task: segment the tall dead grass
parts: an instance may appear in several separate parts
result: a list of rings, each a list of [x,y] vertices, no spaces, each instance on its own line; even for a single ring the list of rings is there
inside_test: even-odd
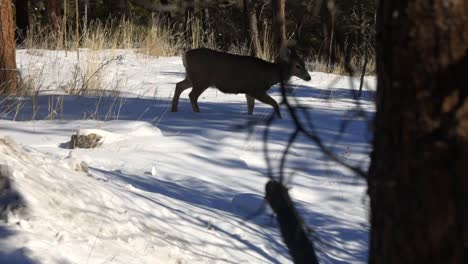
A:
[[[365,57],[365,52],[367,53],[368,61],[365,71],[365,75],[375,75],[376,70],[376,66],[375,51],[371,50],[362,50],[354,49],[351,55],[347,57],[343,54],[339,52],[336,53],[336,61],[331,64],[319,54],[311,55],[307,60],[308,71],[312,71],[330,73],[340,75],[347,75],[351,74],[356,76],[361,74],[363,69]]]
[[[77,28],[85,29],[76,34],[75,26],[62,24],[52,29],[40,25],[37,21],[33,21],[28,31],[28,35],[23,44],[23,48],[32,49],[65,50],[78,50],[78,48],[86,48],[92,50],[115,49],[134,49],[139,52],[153,56],[174,56],[179,55],[186,49],[205,47],[219,50],[220,45],[216,42],[216,32],[210,29],[204,29],[201,20],[197,18],[190,18],[190,27],[187,39],[187,32],[181,32],[170,26],[160,17],[154,16],[149,25],[138,25],[130,19],[126,18],[118,19],[109,19],[105,22],[93,21],[85,25],[81,25]],[[338,59],[335,63],[330,65],[318,56],[312,56],[307,59],[310,70],[338,74],[348,74],[344,54],[337,54]],[[259,38],[254,40],[258,48],[257,57],[270,61],[274,60],[272,42],[272,31],[268,22],[264,20]],[[231,44],[228,51],[236,54],[249,55],[251,48],[243,42]],[[348,62],[356,71],[360,71],[364,57],[355,53]],[[367,71],[370,75],[375,73],[375,56],[370,56]]]
[[[211,29],[204,28],[201,20],[197,18],[191,18],[189,23],[190,27],[186,32],[181,32],[170,26],[161,18],[154,16],[149,25],[138,25],[128,18],[117,19],[109,19],[105,22],[97,21],[93,21],[85,25],[81,25],[77,28],[83,29],[77,35],[75,30],[76,26],[65,25],[63,22],[58,27],[50,28],[42,26],[36,21],[32,22],[28,32],[28,35],[21,47],[28,49],[67,50],[78,50],[78,48],[84,48],[92,50],[115,49],[135,49],[139,52],[154,56],[171,56],[180,55],[184,50],[189,49],[203,47],[214,49],[219,49],[220,45],[216,42],[216,33]],[[272,47],[272,34],[271,29],[268,23],[264,23],[261,35],[258,39],[254,40],[259,48],[258,53],[258,57],[271,61],[273,60]],[[233,43],[229,49],[232,52],[245,55],[250,54],[250,48],[246,44],[242,43]]]
[[[157,56],[170,56],[179,55],[184,49],[202,47],[217,48],[214,32],[203,30],[201,25],[201,21],[194,19],[192,23],[190,43],[184,43],[184,33],[179,33],[158,17],[153,17],[150,24],[144,26],[138,25],[131,20],[126,18],[118,20],[114,19],[110,19],[104,22],[96,21],[91,22],[85,26],[79,26],[86,29],[76,34],[75,29],[63,24],[55,29],[41,26],[40,23],[33,22],[28,32],[28,35],[22,46],[27,49],[71,50],[75,50],[79,48],[85,48],[93,50],[112,49],[135,49],[140,52],[150,55]]]

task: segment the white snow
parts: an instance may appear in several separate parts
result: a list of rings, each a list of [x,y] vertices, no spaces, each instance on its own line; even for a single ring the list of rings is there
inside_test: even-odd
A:
[[[248,115],[244,95],[227,95],[210,88],[199,98],[201,113],[192,113],[186,92],[182,95],[177,114],[169,111],[174,85],[185,77],[180,57],[156,58],[128,50],[80,51],[80,67],[87,67],[85,61],[92,60],[96,65],[116,57],[99,72],[99,85],[109,93],[75,97],[66,93],[76,65],[76,54],[72,52],[36,50],[18,50],[17,60],[22,76],[40,75],[41,92],[36,98],[24,97],[12,112],[0,111],[0,165],[9,167],[6,173],[26,204],[25,210],[13,210],[4,222],[0,222],[0,263],[291,263],[271,209],[263,202],[264,186],[267,181],[262,138],[265,118],[272,112],[271,107],[257,102],[253,117]],[[287,158],[286,181],[297,208],[308,226],[317,232],[320,263],[363,263],[367,261],[368,229],[365,182],[348,170],[328,160],[315,145],[301,136]],[[368,166],[369,143],[372,136],[368,128],[373,111],[374,78],[366,77],[366,89],[360,104],[367,117],[361,118],[349,114],[356,106],[350,91],[358,87],[358,79],[313,72],[310,83],[293,78],[295,97],[308,108],[316,130],[324,141],[340,158],[364,169]],[[282,151],[293,128],[291,119],[282,105],[283,119],[275,121],[271,127],[269,148],[276,175]],[[84,135],[94,133],[102,137],[100,146],[94,149],[67,149],[72,134]],[[270,93],[279,101],[278,87],[273,87]],[[346,129],[340,133],[340,125],[348,120]],[[8,104],[13,102],[5,99],[0,106]]]

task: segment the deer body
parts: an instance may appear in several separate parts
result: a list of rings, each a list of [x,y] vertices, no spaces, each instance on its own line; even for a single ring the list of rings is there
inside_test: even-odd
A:
[[[295,52],[288,55],[283,61],[276,63],[271,63],[254,57],[235,55],[203,48],[186,51],[183,56],[183,62],[186,69],[186,78],[177,84],[172,103],[172,111],[176,113],[179,98],[181,93],[192,86],[192,90],[189,95],[193,111],[199,113],[199,109],[197,101],[200,95],[209,87],[214,87],[223,92],[237,94],[242,93],[247,95],[248,114],[252,114],[254,106],[254,100],[256,99],[273,107],[277,115],[281,118],[278,103],[266,93],[273,85],[280,82],[281,78],[286,81],[293,75],[301,78],[305,80],[310,80],[310,76],[305,69],[304,63],[299,58]]]

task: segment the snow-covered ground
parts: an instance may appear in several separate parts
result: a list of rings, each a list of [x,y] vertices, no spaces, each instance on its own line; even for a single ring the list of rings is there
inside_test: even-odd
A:
[[[12,187],[20,196],[25,208],[11,211],[0,224],[0,263],[291,263],[281,238],[277,223],[268,208],[261,211],[266,180],[262,137],[265,119],[272,111],[271,107],[257,102],[253,117],[247,115],[244,95],[225,95],[213,89],[208,90],[199,98],[201,113],[193,113],[187,98],[188,92],[183,93],[177,114],[170,112],[169,107],[175,84],[184,78],[184,71],[180,57],[156,58],[126,50],[90,52],[82,50],[80,68],[76,69],[76,52],[18,50],[17,61],[23,77],[33,76],[42,90],[36,98],[25,97],[7,113],[4,109],[11,101],[3,101],[0,124],[0,172],[10,178]],[[296,206],[307,224],[316,231],[321,263],[365,263],[367,258],[368,230],[365,188],[365,182],[347,170],[329,161],[313,143],[301,137],[291,150],[287,165],[288,185]],[[350,113],[356,106],[352,93],[359,81],[345,77],[321,73],[311,73],[312,81],[306,82],[293,78],[294,94],[302,104],[308,106],[316,130],[324,141],[340,158],[365,169],[368,163],[369,143],[372,136],[368,127],[373,111],[374,77],[366,78],[366,89],[360,103],[367,117],[358,118]],[[270,156],[276,168],[293,126],[287,111],[282,107],[283,119],[272,124],[269,142]],[[97,92],[88,96],[73,96],[64,92],[83,78],[85,67],[96,69],[106,60],[112,60],[93,77],[93,82],[108,93]],[[103,136],[102,145],[94,149],[67,149],[71,135],[90,132]],[[270,93],[279,100],[279,91],[275,86]],[[5,197],[0,192],[0,208]],[[344,121],[347,128],[340,133]]]

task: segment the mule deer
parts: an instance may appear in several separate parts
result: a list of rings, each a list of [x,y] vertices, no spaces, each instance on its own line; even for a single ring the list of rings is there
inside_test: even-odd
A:
[[[220,52],[204,48],[190,50],[184,53],[183,58],[183,63],[186,70],[186,78],[182,81],[176,84],[176,88],[172,102],[172,112],[176,112],[180,95],[185,90],[192,87],[189,97],[194,112],[200,112],[197,101],[200,95],[209,87],[214,87],[222,92],[235,94],[242,93],[246,95],[248,110],[248,114],[252,114],[254,107],[254,100],[256,99],[273,107],[277,116],[281,118],[279,107],[276,101],[271,97],[267,93],[271,86],[278,83],[283,79],[286,82],[291,76],[295,76],[307,81],[312,80],[305,67],[304,63],[297,54],[294,48],[290,47],[285,47],[280,50],[280,55],[274,64],[261,59],[249,56],[243,56]]]

